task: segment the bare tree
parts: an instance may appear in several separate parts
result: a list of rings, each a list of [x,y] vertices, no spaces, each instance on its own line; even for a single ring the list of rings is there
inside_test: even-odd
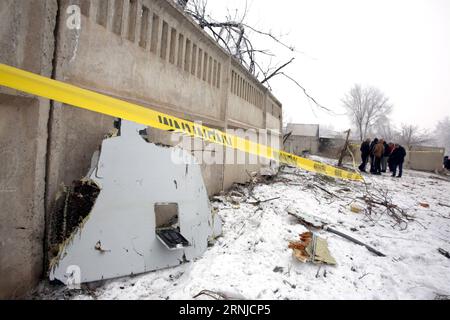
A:
[[[282,111],[282,127],[285,128],[286,128],[288,124],[293,122],[293,120],[292,116],[287,113],[286,109],[283,108]]]
[[[437,123],[436,128],[433,135],[434,143],[437,147],[443,147],[446,149],[446,153],[449,154],[450,150],[450,118],[448,117],[447,117]]]
[[[382,116],[386,116],[390,114],[392,110],[392,106],[389,102],[389,99],[378,89],[374,87],[368,87],[364,88],[357,83],[345,96],[342,100],[344,106],[350,119],[354,125],[361,141],[366,137],[369,131],[379,120]]]
[[[209,15],[207,10],[208,0],[175,0],[184,10],[184,11],[194,19],[202,29],[208,33],[212,38],[236,59],[253,75],[263,84],[271,90],[269,81],[277,76],[282,76],[295,84],[314,105],[330,113],[336,114],[332,110],[318,103],[298,81],[284,71],[296,58],[292,57],[286,61],[284,61],[273,64],[271,59],[276,56],[270,49],[262,48],[256,48],[251,40],[252,35],[257,34],[268,38],[276,45],[280,46],[293,54],[298,52],[294,47],[287,44],[278,36],[269,31],[260,30],[246,23],[248,11],[246,3],[244,11],[239,12],[238,10],[228,11],[224,21],[220,21],[215,19]],[[265,64],[262,56],[268,57],[269,62]]]
[[[385,141],[390,142],[398,141],[399,133],[398,131],[392,123],[387,115],[381,115],[375,124],[374,128],[370,133],[374,136],[376,136],[384,139]]]
[[[402,124],[400,130],[398,139],[399,143],[405,146],[410,149],[414,146],[420,145],[431,141],[430,136],[427,131],[420,129],[417,125],[412,125]]]
[[[289,50],[294,53],[294,48],[284,43],[279,37],[274,35],[270,32],[259,30],[249,25],[245,22],[248,13],[247,4],[242,12],[236,10],[232,13],[228,12],[224,21],[219,21],[210,16],[207,11],[208,5],[208,0],[175,0],[185,11],[189,15],[198,23],[200,27],[208,33],[217,42],[243,65],[254,75],[260,78],[261,83],[266,82],[288,65],[293,62],[293,58],[279,65],[271,66],[262,66],[257,56],[262,55],[273,57],[273,53],[268,49],[262,49],[254,48],[253,44],[249,36],[249,32],[256,33],[268,37],[276,43]]]

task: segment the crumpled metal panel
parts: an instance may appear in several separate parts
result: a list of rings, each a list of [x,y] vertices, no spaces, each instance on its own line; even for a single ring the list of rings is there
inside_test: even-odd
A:
[[[200,167],[190,153],[178,148],[168,148],[146,142],[138,132],[146,127],[127,121],[122,121],[120,136],[110,137],[103,141],[97,165],[90,173],[89,177],[102,189],[89,215],[68,241],[63,244],[59,254],[51,263],[50,280],[57,279],[65,283],[73,280],[73,270],[78,270],[81,283],[141,273],[177,265],[187,260],[191,260],[202,255],[207,248],[209,238],[221,232],[221,221],[217,215],[212,215]],[[178,204],[180,233],[190,242],[191,246],[178,250],[169,250],[156,238],[154,204],[166,202]]]

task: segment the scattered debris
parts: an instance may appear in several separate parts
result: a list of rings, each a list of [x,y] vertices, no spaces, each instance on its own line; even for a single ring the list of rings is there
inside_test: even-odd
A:
[[[439,247],[438,252],[447,258],[449,258],[450,260],[450,253],[447,251],[441,248],[440,249]]]
[[[385,214],[386,206],[373,206],[371,219],[364,213],[352,214],[349,208],[351,203],[356,203],[365,210],[369,205],[361,198],[366,192],[363,183],[351,183],[343,181],[325,182],[314,174],[284,166],[284,170],[269,183],[261,179],[250,192],[250,184],[237,184],[233,187],[235,200],[239,200],[240,209],[233,209],[228,192],[222,192],[212,204],[224,221],[224,233],[201,259],[197,259],[188,265],[180,265],[173,268],[160,270],[136,277],[128,277],[106,282],[96,290],[97,299],[190,299],[202,290],[195,299],[227,299],[241,294],[250,299],[435,299],[449,299],[449,274],[442,271],[449,267],[450,261],[437,252],[438,247],[447,249],[450,220],[446,220],[449,213],[447,200],[450,185],[443,181],[431,186],[426,183],[428,176],[406,169],[402,180],[373,176],[366,177],[370,192],[377,195],[377,189],[385,189],[391,197],[390,204],[418,214],[417,220],[428,227],[425,231],[410,221],[406,231],[391,228],[393,219]],[[292,249],[288,249],[288,240],[299,240],[298,235],[306,230],[284,211],[284,207],[292,207],[302,212],[310,213],[309,222],[324,218],[329,221],[328,225],[366,242],[378,249],[386,250],[390,257],[381,259],[351,242],[339,240],[337,236],[326,235],[324,231],[317,231],[317,235],[327,239],[330,251],[338,263],[336,267],[324,264],[304,265],[292,256]],[[55,291],[53,286],[52,298],[81,299],[92,299],[86,291],[73,291],[71,296],[63,296]],[[89,243],[88,249],[99,255],[108,256],[92,249],[99,238],[104,249],[115,249],[100,237]],[[255,214],[256,205],[252,202],[270,199],[277,196],[282,196],[277,200],[259,203],[263,210]],[[417,202],[428,202],[431,209],[421,209]],[[185,272],[183,276],[175,280],[172,275]],[[331,193],[325,191],[307,184],[316,184]],[[146,255],[142,248],[136,246],[137,251]],[[419,252],[428,252],[431,247],[433,252],[424,255]],[[252,261],[251,267],[241,267],[248,265],[248,261]],[[102,203],[98,198],[96,206]],[[183,185],[177,180],[179,188]],[[341,191],[346,188],[351,191]]]
[[[355,201],[360,200],[361,204],[349,210],[363,212],[371,221],[376,222],[382,217],[386,215],[395,221],[392,227],[398,226],[401,230],[405,230],[409,222],[414,220],[413,216],[407,214],[406,210],[397,205],[392,202],[390,191],[381,187],[378,187],[370,183],[363,182],[362,195],[355,197],[350,197],[341,190],[346,190],[360,192],[360,185],[350,184],[348,182],[321,175],[305,175],[299,170],[290,173],[303,177],[304,184],[299,184],[308,189],[315,189],[323,191],[326,194],[318,195],[314,192],[313,195],[319,204],[325,199],[328,199],[328,204],[336,200],[347,201],[350,203],[355,203]],[[361,211],[358,210],[360,207]]]
[[[297,288],[296,287],[296,285],[289,282],[290,281],[284,280],[283,279],[283,283],[289,286],[293,289]]]
[[[299,213],[292,209],[288,208],[287,212],[297,218],[299,222],[307,226],[311,226],[316,228],[325,230],[340,236],[357,244],[361,245],[365,247],[370,251],[380,256],[385,256],[385,255],[372,247],[354,238],[332,228],[328,226],[328,223],[316,217],[302,213]]]
[[[364,210],[362,209],[364,208],[362,208],[356,204],[352,203],[350,207],[350,210],[355,213],[359,213]]]
[[[282,273],[284,270],[284,268],[279,266],[276,266],[273,270],[273,272],[280,273]]]
[[[410,215],[408,215],[406,211],[397,205],[393,204],[392,200],[389,194],[389,190],[381,188],[377,188],[374,186],[370,186],[365,182],[365,194],[361,198],[367,205],[367,207],[364,211],[365,215],[374,222],[380,218],[381,216],[386,215],[394,220],[395,224],[391,227],[399,226],[400,230],[406,230],[409,222],[415,219]]]
[[[318,237],[312,232],[308,231],[300,234],[300,241],[290,241],[288,247],[293,250],[294,256],[300,261],[304,263],[307,262],[311,262],[316,264],[323,263],[335,265],[336,263],[335,259],[331,255],[328,249],[328,245],[326,240],[322,238]]]

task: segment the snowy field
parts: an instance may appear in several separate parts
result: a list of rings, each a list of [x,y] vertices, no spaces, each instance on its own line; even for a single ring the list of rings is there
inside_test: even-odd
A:
[[[365,185],[358,182],[333,181],[314,174],[291,168],[284,168],[272,183],[255,183],[250,196],[248,186],[239,186],[231,193],[216,198],[212,203],[223,220],[223,234],[200,259],[180,266],[137,276],[106,281],[96,288],[70,292],[45,285],[41,289],[38,298],[55,299],[191,299],[204,289],[224,294],[229,298],[252,299],[430,299],[450,297],[450,260],[438,252],[438,247],[450,251],[450,185],[449,178],[430,173],[405,170],[403,178],[392,178],[389,173],[379,176],[364,175],[369,187],[387,191],[394,204],[415,218],[406,225],[399,225],[386,214],[369,216],[363,212],[355,213],[350,210],[350,205],[355,199],[360,207],[364,207],[364,201],[356,199],[364,194]],[[321,237],[327,239],[330,252],[337,262],[335,266],[298,262],[287,245],[290,240],[298,240],[298,235],[308,230],[286,211],[288,207],[326,219],[332,227],[353,237],[383,252],[387,257],[376,256],[363,247],[326,231],[312,229]],[[196,299],[208,299],[205,294]]]

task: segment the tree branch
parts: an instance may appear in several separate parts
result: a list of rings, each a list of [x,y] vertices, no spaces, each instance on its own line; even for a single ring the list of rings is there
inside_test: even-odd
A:
[[[269,80],[273,77],[276,76],[279,72],[281,70],[291,63],[295,60],[295,58],[291,58],[290,60],[279,67],[273,72],[262,81],[260,82],[263,84]]]

